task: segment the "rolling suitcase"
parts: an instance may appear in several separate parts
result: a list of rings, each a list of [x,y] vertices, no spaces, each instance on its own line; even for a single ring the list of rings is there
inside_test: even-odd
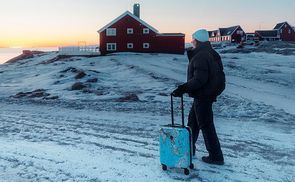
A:
[[[171,94],[171,114],[172,124],[162,126],[160,130],[160,160],[163,170],[167,170],[167,167],[174,168],[181,168],[184,170],[184,174],[189,175],[189,169],[187,168],[193,169],[194,167],[192,160],[192,138],[191,129],[185,126],[184,123],[183,95],[181,98],[182,123],[182,125],[178,125],[174,124],[173,101],[173,97]]]

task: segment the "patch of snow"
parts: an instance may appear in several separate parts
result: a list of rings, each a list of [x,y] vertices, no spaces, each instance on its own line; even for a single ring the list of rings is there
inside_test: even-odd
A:
[[[238,54],[222,54],[227,81],[227,88],[214,105],[215,123],[225,157],[225,166],[213,166],[201,162],[200,157],[207,154],[201,135],[197,145],[197,154],[193,161],[196,167],[189,176],[184,176],[182,170],[174,169],[163,172],[159,160],[159,130],[162,125],[170,123],[170,93],[177,85],[186,81],[186,69],[188,61],[185,55],[122,53],[105,56],[88,58],[76,57],[61,59],[48,64],[43,63],[56,57],[58,53],[49,53],[36,58],[25,60],[12,64],[0,64],[0,178],[9,181],[147,181],[294,181],[295,149],[295,126],[295,97],[294,93],[295,77],[295,57],[264,53]],[[29,92],[40,88],[60,99],[50,101],[38,98],[15,99],[10,97],[20,92]],[[74,91],[69,89],[76,81],[86,85],[87,89]],[[130,95],[138,96],[139,101],[131,101],[117,102],[122,98]],[[185,97],[185,114],[187,117],[192,100]],[[76,80],[76,70],[82,71],[87,75]],[[178,103],[176,105],[176,121],[180,120]],[[97,82],[87,82],[87,80],[97,78]]]

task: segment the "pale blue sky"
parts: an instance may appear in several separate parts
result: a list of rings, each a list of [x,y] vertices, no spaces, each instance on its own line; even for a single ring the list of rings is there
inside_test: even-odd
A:
[[[0,46],[12,47],[17,46],[49,46],[76,44],[79,41],[85,41],[89,44],[97,43],[99,38],[96,31],[127,10],[132,11],[133,4],[137,2],[141,4],[141,18],[161,32],[181,32],[186,34],[186,41],[189,41],[191,35],[196,29],[205,28],[209,30],[234,25],[241,25],[244,30],[248,32],[252,32],[256,29],[272,29],[277,22],[288,21],[291,25],[295,26],[295,0],[212,0],[208,1],[200,0],[103,0],[1,0],[0,11]]]

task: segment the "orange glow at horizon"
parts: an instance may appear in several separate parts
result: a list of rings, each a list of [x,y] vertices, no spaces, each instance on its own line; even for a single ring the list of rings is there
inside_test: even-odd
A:
[[[99,35],[96,31],[110,22],[128,9],[132,13],[133,2],[129,0],[86,0],[82,1],[62,0],[55,1],[49,0],[42,0],[42,4],[39,0],[2,0],[0,8],[0,20],[1,24],[0,33],[0,47],[45,47],[74,46],[83,40],[88,45],[99,45]],[[185,43],[190,43],[192,33],[199,29],[204,28],[208,30],[215,30],[219,28],[239,25],[243,28],[245,32],[252,32],[259,29],[272,29],[276,23],[287,21],[294,26],[295,24],[294,8],[295,0],[287,0],[286,6],[279,12],[277,7],[280,1],[272,0],[267,0],[267,3],[260,1],[253,0],[245,1],[235,1],[229,4],[225,3],[225,0],[213,0],[215,5],[211,6],[213,2],[189,0],[186,3],[178,1],[169,1],[169,3],[162,1],[151,0],[147,1],[141,0],[137,0],[141,5],[141,18],[147,23],[159,30],[160,33],[185,33]],[[243,12],[247,7],[251,9],[251,14]]]
[[[43,37],[41,32],[39,35],[29,35],[21,36],[23,35],[16,36],[12,38],[6,37],[8,38],[1,38],[0,47],[19,47],[23,48],[38,47],[49,47],[72,46],[78,46],[79,42],[85,42],[87,46],[88,45],[98,45],[99,43],[99,35],[96,31],[96,29],[94,29],[90,36],[89,33],[92,30],[89,30],[84,34],[79,33],[78,35],[73,34],[69,35],[65,33],[64,32],[58,35],[51,35],[46,32],[44,32],[44,36]],[[185,35],[185,43],[190,43],[192,38],[192,34],[195,30],[191,27],[187,27],[185,31],[170,31],[174,29],[176,30],[180,30],[176,27],[166,26],[168,27],[163,27],[160,29],[158,29],[160,33],[184,33]],[[204,27],[209,29],[210,30],[214,30],[220,27],[209,26],[211,27]],[[252,31],[247,31],[248,29],[252,30],[255,28],[247,27],[248,28],[242,27],[247,32],[254,32]],[[153,27],[157,28],[157,26]]]
[[[35,36],[29,37],[15,37],[12,39],[1,39],[0,46],[1,47],[6,47],[10,48],[17,47],[24,48],[49,47],[72,46],[75,46],[79,44],[79,42],[84,42],[88,45],[98,45],[99,43],[99,37],[97,34],[96,38],[94,35],[93,37],[89,36],[74,36],[69,37],[65,35],[61,35],[56,37],[55,36],[51,37],[45,37],[47,36],[41,37],[33,37]]]
[[[84,42],[88,45],[99,45],[99,34],[95,31],[106,24],[102,23],[97,26],[88,27],[87,30],[79,30],[71,32],[72,33],[67,33],[66,30],[61,30],[60,32],[56,31],[52,34],[45,30],[41,29],[40,32],[35,31],[35,32],[16,33],[14,32],[9,34],[3,35],[5,36],[0,35],[0,47],[18,47],[25,48],[48,47],[73,46],[78,46],[80,42]],[[168,24],[169,22],[163,27],[162,22],[151,22],[151,20],[144,20],[154,27],[159,30],[160,33],[185,33],[185,43],[190,43],[192,38],[191,36],[197,28],[192,25],[180,28],[172,24]],[[220,27],[213,25],[209,26],[205,24],[200,24],[198,28],[206,28],[209,30],[214,30]],[[247,30],[254,30],[254,26],[253,28],[249,26],[247,27],[241,27],[247,32]],[[110,17],[107,22],[112,20]]]

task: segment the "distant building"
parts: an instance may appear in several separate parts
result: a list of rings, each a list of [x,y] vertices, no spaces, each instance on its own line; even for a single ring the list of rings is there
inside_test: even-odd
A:
[[[242,26],[236,25],[238,26],[234,26],[226,28],[219,28],[218,30],[210,31],[209,32],[209,41],[212,42],[225,42],[240,43],[240,42],[245,40],[246,35],[244,31],[241,27]]]
[[[154,28],[139,18],[140,16],[140,8],[139,4],[134,4],[134,14],[128,11],[127,11],[97,31],[100,35],[100,51],[102,55],[115,52],[133,52],[156,53],[169,53],[182,54],[184,53],[185,39],[185,35],[181,33],[160,33]]]
[[[245,37],[245,42],[248,43],[254,44],[260,41],[259,40],[259,39],[255,33],[246,33],[246,37],[245,35],[246,39]]]
[[[285,41],[295,41],[295,30],[287,23],[289,22],[281,22],[283,23],[279,23],[271,30],[259,30],[255,31],[255,33],[259,38],[259,40],[274,41],[278,40]]]
[[[59,55],[78,56],[96,56],[100,55],[99,49],[98,46],[67,46],[63,47],[58,47]]]
[[[258,37],[260,41],[273,41],[280,40],[280,35],[278,34],[278,30],[258,30],[260,31],[255,31],[256,36]]]
[[[283,23],[278,23],[274,28],[274,30],[278,30],[278,34],[280,35],[280,39],[283,41],[295,41],[295,32],[293,28],[287,23],[289,22],[281,22]]]

